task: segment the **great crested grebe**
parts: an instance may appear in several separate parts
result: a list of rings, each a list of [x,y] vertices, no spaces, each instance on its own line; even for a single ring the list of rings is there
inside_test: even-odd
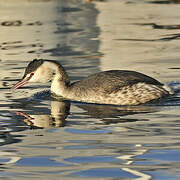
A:
[[[92,103],[106,104],[123,105],[136,105],[148,102],[152,100],[159,99],[170,94],[172,94],[171,91],[163,87],[164,85],[158,81],[148,76],[138,72],[133,71],[121,70],[113,70],[101,72],[92,75],[80,81],[75,82],[71,84],[67,74],[65,70],[61,64],[56,61],[39,59],[35,59],[29,63],[26,69],[22,80],[15,84],[12,88],[14,90],[24,85],[29,82],[40,82],[45,83],[51,80],[51,92],[58,96],[68,99],[78,101]]]

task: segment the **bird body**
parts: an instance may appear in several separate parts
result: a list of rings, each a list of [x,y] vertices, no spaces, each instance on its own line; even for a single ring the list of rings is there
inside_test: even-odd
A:
[[[30,62],[26,69],[22,80],[15,85],[14,88],[15,90],[28,82],[47,82],[50,80],[52,81],[51,86],[51,92],[58,96],[77,101],[92,103],[106,104],[125,105],[136,105],[148,102],[154,100],[159,99],[170,94],[163,86],[164,85],[155,79],[141,73],[133,71],[121,70],[113,70],[100,72],[92,75],[80,81],[75,82],[71,84],[67,74],[65,70],[59,63],[55,61],[45,60],[34,60]]]

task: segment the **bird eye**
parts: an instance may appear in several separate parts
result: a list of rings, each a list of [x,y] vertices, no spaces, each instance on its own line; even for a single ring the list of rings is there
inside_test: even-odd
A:
[[[30,78],[35,74],[33,73],[34,72],[30,73],[29,78]]]

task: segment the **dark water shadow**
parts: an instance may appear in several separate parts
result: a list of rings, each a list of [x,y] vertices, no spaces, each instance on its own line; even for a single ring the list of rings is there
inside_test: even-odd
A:
[[[58,12],[63,13],[76,12],[82,11],[82,9],[77,7],[67,7],[63,6],[65,7],[60,7],[58,10]]]
[[[180,29],[180,24],[174,25],[159,25],[155,23],[136,23],[133,25],[147,26],[152,26],[153,29],[162,29],[169,30]]]
[[[12,27],[17,26],[21,26],[25,25],[30,26],[40,26],[44,24],[40,21],[29,22],[25,23],[21,20],[12,20],[10,21],[4,21],[0,23],[1,26]]]
[[[41,51],[43,52],[41,53],[48,53],[52,55],[50,56],[77,56],[84,55],[84,52],[82,51],[77,51],[73,50],[73,48],[71,46],[67,45],[68,46],[64,45],[63,46],[59,44],[57,44],[56,48],[49,49]]]
[[[176,4],[180,4],[180,0],[163,0],[161,1],[157,0],[153,0],[155,1],[150,1],[147,3],[158,4],[169,4],[173,3]]]
[[[117,39],[115,40],[126,41],[135,41],[150,42],[166,41],[165,42],[167,41],[178,40],[180,39],[180,34],[168,34],[164,36],[168,36],[170,37],[166,37],[157,39]]]

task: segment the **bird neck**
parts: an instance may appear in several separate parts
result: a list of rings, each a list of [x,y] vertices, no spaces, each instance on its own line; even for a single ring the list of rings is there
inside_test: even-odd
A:
[[[51,87],[51,92],[55,93],[57,96],[61,96],[66,97],[66,95],[68,92],[68,87],[70,83],[70,82],[69,78],[65,70],[60,64],[56,64],[55,67],[53,67],[55,73],[52,80]]]

